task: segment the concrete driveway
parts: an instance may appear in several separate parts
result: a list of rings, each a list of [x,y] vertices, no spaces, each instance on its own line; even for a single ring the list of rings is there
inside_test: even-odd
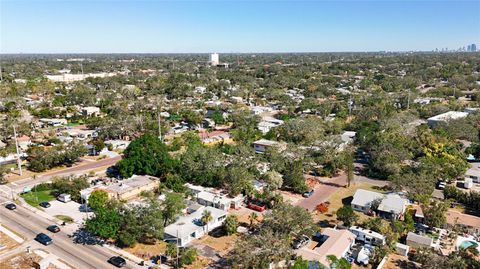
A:
[[[311,212],[314,210],[317,205],[328,200],[329,197],[339,188],[343,188],[347,184],[345,175],[343,175],[333,178],[319,178],[320,184],[314,189],[314,193],[308,198],[302,198],[294,204],[297,206],[299,206],[304,208]]]

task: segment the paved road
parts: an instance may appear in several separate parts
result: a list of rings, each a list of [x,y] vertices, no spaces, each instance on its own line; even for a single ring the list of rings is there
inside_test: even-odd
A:
[[[55,234],[46,231],[46,227],[52,223],[36,215],[32,212],[20,206],[15,210],[11,211],[5,208],[2,203],[0,209],[1,223],[18,233],[27,238],[27,242],[31,243],[31,249],[42,249],[55,255],[68,264],[75,268],[82,269],[117,268],[107,263],[107,260],[112,256],[117,255],[98,245],[85,245],[75,244],[63,231]],[[53,238],[54,242],[52,245],[44,246],[32,240],[40,232],[46,233]],[[127,261],[127,268],[143,268],[130,261]]]
[[[99,168],[113,165],[120,160],[121,160],[121,156],[117,156],[115,157],[101,160],[74,167],[72,167],[43,174],[36,177],[35,180],[32,178],[28,178],[17,181],[7,184],[8,187],[12,189],[17,193],[22,191],[26,187],[32,187],[35,185],[51,180],[52,177],[64,175],[77,174],[83,174],[87,173],[92,170],[98,169]]]
[[[309,211],[313,211],[317,205],[328,200],[329,197],[339,188],[343,188],[346,184],[346,177],[344,176],[337,177],[328,179],[322,178],[320,185],[316,187],[314,193],[308,198],[301,198],[295,205],[305,208]]]

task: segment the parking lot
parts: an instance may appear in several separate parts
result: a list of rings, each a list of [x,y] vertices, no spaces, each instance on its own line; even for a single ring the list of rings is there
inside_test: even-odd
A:
[[[42,208],[45,212],[53,217],[59,216],[59,215],[71,217],[76,224],[82,224],[84,219],[87,217],[85,212],[83,212],[83,205],[73,201],[70,201],[66,203],[56,200],[50,202],[51,206],[48,208]],[[92,212],[88,212],[89,217],[91,217]]]

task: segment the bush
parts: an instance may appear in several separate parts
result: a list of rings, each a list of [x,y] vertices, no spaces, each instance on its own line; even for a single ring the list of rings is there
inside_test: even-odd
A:
[[[197,251],[195,248],[187,247],[182,251],[181,256],[179,261],[180,265],[181,266],[185,265],[189,265],[196,261],[197,257],[198,256]]]
[[[328,205],[325,203],[321,203],[316,206],[316,210],[321,213],[326,213],[328,210]]]
[[[52,184],[50,183],[42,183],[40,184],[39,184],[34,187],[35,191],[43,191],[52,190],[53,188]]]

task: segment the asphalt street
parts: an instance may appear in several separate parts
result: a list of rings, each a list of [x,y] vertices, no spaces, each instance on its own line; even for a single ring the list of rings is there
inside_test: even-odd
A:
[[[72,239],[66,233],[62,232],[54,234],[45,229],[53,223],[18,205],[16,210],[11,211],[5,208],[3,199],[0,209],[0,222],[7,227],[18,233],[26,238],[32,250],[37,249],[42,249],[57,256],[67,264],[79,269],[89,269],[112,268],[117,268],[107,262],[108,259],[116,254],[98,245],[89,245],[75,244]],[[50,236],[53,240],[53,244],[45,246],[33,240],[36,235],[42,232]],[[127,268],[144,268],[127,260]],[[21,246],[26,248],[25,243]]]

